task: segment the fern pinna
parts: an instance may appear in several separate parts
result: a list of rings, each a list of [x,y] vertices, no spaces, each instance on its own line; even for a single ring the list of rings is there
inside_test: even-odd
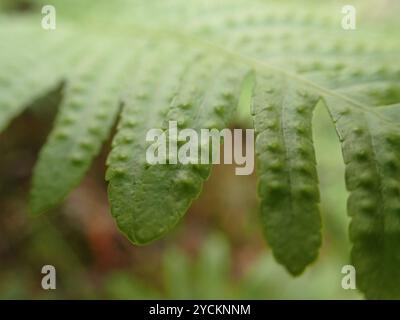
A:
[[[387,29],[366,22],[355,31],[344,31],[340,25],[340,8],[333,0],[313,5],[313,11],[295,1],[287,1],[283,7],[279,1],[189,1],[171,0],[152,2],[130,1],[30,0],[31,11],[17,14],[6,2],[1,2],[0,37],[0,127],[1,131],[31,103],[63,84],[63,99],[52,131],[41,152],[34,172],[30,202],[33,213],[39,214],[56,205],[79,183],[116,122],[117,130],[107,162],[107,175],[111,211],[121,231],[135,244],[144,244],[162,236],[177,224],[200,191],[211,170],[210,165],[148,165],[145,160],[146,132],[152,128],[165,128],[168,120],[176,120],[180,128],[226,128],[235,116],[235,110],[244,87],[251,87],[253,94],[250,110],[257,136],[256,144],[262,224],[277,261],[285,266],[290,273],[298,276],[317,256],[321,241],[321,224],[318,181],[312,135],[312,116],[316,104],[322,102],[329,112],[341,143],[346,170],[346,183],[349,191],[348,212],[351,217],[350,238],[353,244],[352,261],[357,271],[357,284],[368,298],[400,298],[400,77],[399,42],[393,26]],[[40,7],[51,3],[57,10],[57,30],[45,32],[40,26]],[[365,1],[356,4],[362,9]]]

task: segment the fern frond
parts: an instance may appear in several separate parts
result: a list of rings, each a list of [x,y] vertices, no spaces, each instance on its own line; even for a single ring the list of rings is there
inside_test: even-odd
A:
[[[1,45],[0,62],[1,75],[0,76],[0,83],[2,90],[0,93],[0,131],[4,130],[11,120],[21,112],[26,107],[34,101],[58,87],[67,72],[69,64],[79,56],[81,47],[78,45],[71,47],[65,47],[65,44],[73,40],[70,34],[61,32],[56,35],[47,35],[42,38],[38,38],[34,46],[27,44],[28,39],[36,39],[37,35],[37,30],[33,31],[29,29],[32,25],[24,21],[14,22],[4,25],[4,21],[0,26],[0,36],[3,40]]]
[[[311,121],[314,108],[318,100],[318,96],[309,93],[292,81],[281,77],[270,77],[269,79],[259,76],[257,82],[253,107],[254,126],[257,133],[256,150],[259,162],[259,180],[258,193],[262,200],[261,205],[261,211],[267,238],[274,251],[275,258],[286,266],[291,273],[296,275],[302,272],[306,266],[316,258],[321,242],[321,221],[318,206],[319,194],[315,155],[312,138]]]
[[[146,162],[146,134],[149,129],[162,127],[167,134],[169,120],[177,121],[178,127],[183,128],[187,127],[199,130],[203,128],[224,128],[234,113],[233,105],[237,104],[237,98],[243,70],[226,64],[216,66],[213,72],[203,72],[213,66],[210,60],[201,58],[198,54],[193,54],[189,66],[183,59],[179,65],[170,64],[171,55],[165,54],[156,69],[142,71],[146,74],[137,78],[141,80],[133,86],[131,92],[134,96],[127,100],[109,159],[107,177],[109,181],[109,192],[113,215],[116,217],[120,229],[136,244],[143,244],[158,238],[166,233],[177,223],[188,208],[192,200],[199,195],[203,181],[209,176],[211,165],[194,164],[190,165],[174,164],[149,166]],[[152,88],[158,88],[155,95],[151,93]],[[202,86],[193,86],[192,83],[202,83]],[[191,65],[196,60],[196,64]]]
[[[311,129],[313,110],[318,101],[323,100],[330,113],[342,144],[347,184],[350,194],[348,211],[352,218],[350,233],[354,246],[352,255],[360,289],[370,298],[400,298],[400,229],[398,219],[400,215],[400,137],[400,69],[398,36],[394,33],[396,21],[386,31],[375,24],[348,33],[340,28],[340,8],[335,1],[314,2],[312,11],[295,1],[253,1],[252,5],[242,0],[198,1],[169,0],[153,2],[130,1],[31,0],[33,11],[29,14],[10,13],[6,6],[0,6],[0,130],[34,101],[64,82],[62,103],[52,131],[41,153],[34,172],[31,205],[34,212],[39,213],[57,205],[82,178],[120,115],[107,166],[111,211],[123,233],[135,244],[144,244],[162,236],[176,225],[200,191],[211,170],[211,165],[189,164],[149,165],[146,161],[146,132],[158,127],[168,134],[168,120],[176,120],[180,129],[220,129],[232,124],[245,76],[253,73],[255,78],[252,112],[257,135],[256,146],[262,219],[267,238],[277,260],[296,276],[316,258],[321,241],[321,220],[318,209],[319,191]],[[38,17],[41,5],[54,4],[60,18],[56,32],[41,30]],[[356,3],[365,9],[366,1]]]
[[[325,101],[331,113],[342,142],[343,155],[346,165],[346,184],[350,194],[348,205],[349,214],[352,218],[350,226],[350,238],[354,245],[352,251],[353,263],[357,266],[358,284],[369,298],[400,298],[398,289],[400,285],[400,256],[399,252],[400,242],[400,133],[399,122],[390,117],[391,110],[379,109],[373,113],[368,110],[356,109],[349,103],[345,104],[336,98],[326,97]],[[398,107],[394,115],[399,116]]]
[[[88,56],[76,66],[76,71],[71,74],[64,93],[65,98],[62,104],[53,130],[50,135],[48,140],[41,152],[34,171],[31,201],[31,206],[34,213],[40,213],[52,207],[58,203],[78,184],[89,167],[93,158],[99,151],[102,143],[108,136],[119,110],[120,104],[120,95],[124,81],[126,69],[132,56],[130,52],[112,50],[119,43],[111,42],[104,46],[86,44],[96,54],[92,56]]]

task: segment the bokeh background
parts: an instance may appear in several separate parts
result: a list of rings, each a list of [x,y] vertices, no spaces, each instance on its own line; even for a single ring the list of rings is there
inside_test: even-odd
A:
[[[40,149],[50,131],[61,95],[60,89],[30,106],[0,137],[0,299],[43,299],[145,299],[149,298],[192,299],[230,298],[239,299],[361,299],[361,295],[355,290],[345,290],[341,287],[342,267],[350,263],[347,230],[349,222],[346,212],[347,193],[344,184],[344,167],[336,134],[324,106],[318,105],[314,121],[314,134],[320,179],[323,225],[323,243],[318,260],[298,278],[293,278],[274,259],[262,233],[258,209],[259,204],[256,193],[256,175],[236,176],[232,165],[216,165],[200,196],[174,231],[164,238],[149,245],[140,247],[132,245],[118,230],[110,214],[107,198],[107,186],[104,180],[105,162],[110,146],[109,140],[83,181],[65,200],[62,205],[45,215],[35,218],[30,217],[27,202],[32,170]],[[41,267],[46,264],[55,265],[57,272],[57,289],[46,291],[41,288]],[[246,104],[242,104],[238,119],[232,127],[243,128],[251,127]],[[371,14],[383,13],[391,1],[378,1],[371,4]],[[29,10],[25,1],[8,1],[9,10]]]

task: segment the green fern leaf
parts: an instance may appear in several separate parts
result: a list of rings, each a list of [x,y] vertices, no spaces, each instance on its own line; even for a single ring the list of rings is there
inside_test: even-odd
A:
[[[167,120],[177,121],[180,128],[208,129],[225,127],[232,116],[237,99],[241,79],[240,70],[235,70],[235,66],[223,65],[224,69],[218,66],[213,73],[203,73],[210,61],[204,61],[196,54],[197,65],[192,69],[185,70],[186,64],[169,66],[167,74],[159,74],[166,68],[144,72],[151,75],[149,79],[145,78],[145,85],[138,83],[132,92],[136,91],[136,96],[129,98],[124,109],[118,131],[113,143],[113,148],[108,161],[109,168],[107,174],[112,212],[116,219],[121,230],[136,244],[144,244],[162,236],[177,223],[188,208],[192,200],[198,196],[203,182],[210,175],[211,165],[194,164],[190,165],[174,164],[149,166],[146,161],[146,134],[149,129],[160,128],[167,130],[166,124]],[[153,96],[150,91],[152,87],[158,87],[157,94]],[[166,54],[163,58],[167,64],[172,57]],[[191,83],[203,83],[203,86],[194,87]],[[167,86],[157,81],[169,81]],[[179,93],[170,95],[177,90]],[[136,119],[141,119],[140,124]]]
[[[0,69],[2,70],[0,76],[0,83],[2,90],[0,100],[0,131],[4,130],[11,120],[32,102],[58,87],[68,70],[68,64],[78,57],[82,49],[78,44],[76,46],[65,48],[65,43],[72,40],[71,35],[67,33],[61,32],[56,35],[48,34],[42,38],[38,38],[38,42],[33,46],[27,44],[27,39],[33,38],[37,37],[37,30],[31,31],[32,24],[21,21],[16,22],[12,20],[7,24],[7,20],[0,23],[0,38],[3,39],[0,49]],[[54,56],[54,52],[63,52]],[[13,37],[10,39],[11,32]]]
[[[350,227],[350,237],[354,245],[352,252],[353,263],[357,267],[358,285],[366,294],[370,298],[400,298],[400,293],[398,289],[400,285],[400,256],[399,252],[400,244],[400,133],[399,122],[389,116],[392,112],[398,119],[400,109],[383,107],[376,111],[359,107],[355,108],[351,102],[344,103],[338,98],[326,97],[325,100],[331,113],[342,142],[343,154],[346,165],[346,180],[347,188],[351,192],[348,202],[348,211],[352,219]]]
[[[31,206],[34,213],[40,213],[56,205],[68,194],[70,190],[78,184],[89,167],[94,156],[98,153],[102,143],[107,137],[118,113],[120,100],[121,85],[123,81],[125,69],[132,55],[125,52],[109,51],[118,43],[110,42],[105,49],[96,45],[91,48],[96,51],[98,57],[91,56],[81,62],[78,67],[79,71],[72,75],[64,93],[65,97],[53,129],[45,146],[42,150],[34,171],[31,201]],[[110,55],[115,57],[115,62],[109,60]]]
[[[339,13],[341,8],[335,1],[311,2],[312,10],[295,1],[264,1],[221,0],[217,2],[170,0],[154,2],[129,1],[31,0],[31,13],[19,14],[4,5],[0,7],[0,130],[5,129],[9,122],[37,99],[63,84],[63,98],[57,118],[34,171],[31,204],[33,211],[39,213],[57,205],[81,180],[120,116],[108,159],[106,176],[112,213],[120,229],[134,244],[145,244],[164,235],[176,225],[200,191],[211,170],[211,165],[179,164],[149,165],[146,161],[146,134],[149,129],[160,128],[170,140],[176,139],[168,130],[169,120],[177,121],[179,128],[220,129],[232,125],[244,78],[248,90],[250,73],[256,78],[252,106],[252,113],[257,136],[256,145],[262,220],[266,235],[276,258],[292,274],[299,275],[317,256],[321,240],[321,220],[318,209],[319,193],[311,129],[313,111],[317,101],[324,101],[335,124],[343,149],[347,186],[350,192],[348,211],[352,218],[350,234],[353,245],[352,258],[357,271],[359,288],[370,298],[399,298],[400,232],[398,220],[400,207],[400,150],[399,141],[400,63],[398,59],[400,48],[396,33],[399,24],[385,20],[386,30],[370,22],[353,32],[341,30]],[[40,28],[40,7],[51,3],[57,8],[58,24],[56,31],[45,31]],[[360,8],[368,8],[368,1],[356,2]]]
[[[258,192],[262,200],[261,207],[262,216],[267,238],[274,251],[275,258],[287,267],[290,272],[296,275],[302,272],[306,266],[316,258],[321,242],[321,221],[318,208],[319,194],[312,136],[311,124],[313,109],[317,102],[318,96],[310,94],[297,84],[290,80],[283,78],[272,77],[268,79],[259,76],[257,83],[253,105],[254,125],[257,133],[256,148],[259,164],[259,174],[260,178]]]

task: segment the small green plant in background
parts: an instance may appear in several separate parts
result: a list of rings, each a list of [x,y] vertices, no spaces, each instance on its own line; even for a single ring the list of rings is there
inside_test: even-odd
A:
[[[319,271],[313,275],[309,274],[294,280],[290,279],[290,275],[281,268],[277,267],[270,254],[261,255],[240,277],[232,277],[230,271],[232,267],[230,263],[230,248],[229,243],[225,237],[217,233],[213,233],[208,236],[201,248],[195,260],[191,261],[185,252],[178,248],[169,248],[164,254],[164,259],[161,267],[162,273],[162,290],[155,288],[150,288],[128,270],[112,274],[105,280],[104,290],[108,297],[122,299],[132,299],[139,298],[158,299],[162,298],[171,299],[225,299],[324,299],[334,296],[339,299],[358,299],[359,297],[356,291],[346,291],[341,288],[340,283],[341,276],[333,265],[338,262],[337,257],[323,262]],[[336,287],[331,285],[337,283]]]
[[[326,107],[338,134],[346,167],[346,183],[349,193],[348,212],[352,219],[349,232],[353,244],[352,261],[357,271],[357,285],[368,298],[400,298],[400,70],[398,34],[367,24],[359,26],[355,32],[341,29],[340,7],[334,2],[310,2],[308,7],[293,1],[190,1],[169,0],[160,2],[112,1],[27,1],[29,10],[15,11],[6,6],[0,20],[0,85],[0,130],[4,128],[28,106],[63,83],[63,97],[53,129],[40,154],[33,176],[30,204],[33,212],[39,214],[59,204],[80,181],[117,122],[117,130],[107,162],[108,193],[112,214],[121,230],[134,244],[145,244],[163,236],[177,224],[199,193],[211,170],[211,165],[148,165],[145,160],[146,132],[153,128],[166,127],[169,120],[177,121],[180,128],[208,129],[228,127],[238,115],[235,110],[240,106],[240,116],[247,107],[252,117],[257,135],[256,145],[262,225],[275,257],[292,275],[299,275],[317,257],[321,242],[321,219],[319,211],[319,190],[312,130],[313,111],[319,102]],[[50,3],[57,9],[57,30],[47,31],[40,28],[40,7]],[[360,3],[359,8],[367,8],[366,2]]]

